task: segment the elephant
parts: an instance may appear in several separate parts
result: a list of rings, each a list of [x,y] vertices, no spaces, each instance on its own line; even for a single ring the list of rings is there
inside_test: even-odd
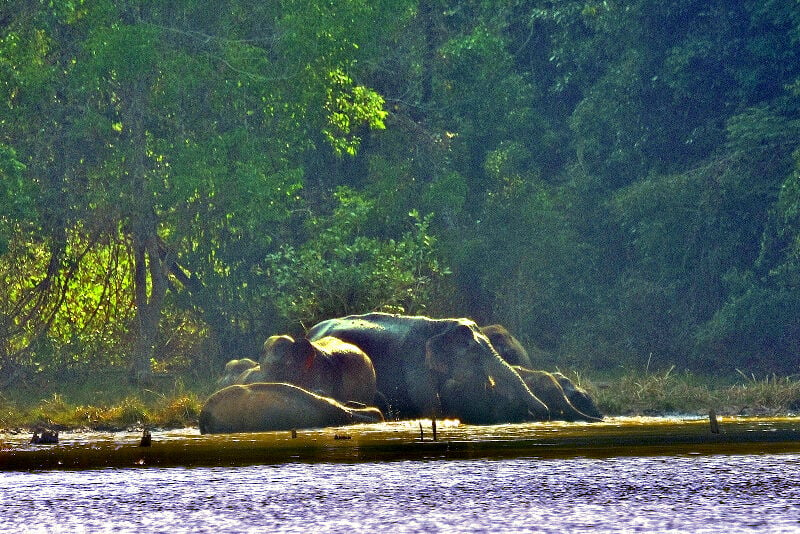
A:
[[[242,373],[234,380],[233,384],[237,384],[244,385],[259,382],[270,382],[270,381],[262,370],[261,366],[257,364],[256,366],[246,370]]]
[[[245,385],[234,384],[217,391],[208,398],[201,410],[199,417],[200,434],[274,431],[349,425],[349,424],[382,422],[384,418],[379,409],[374,407],[353,407],[344,405],[330,398],[321,396],[294,385],[281,383],[256,383]]]
[[[573,404],[570,397],[555,374],[540,370],[534,370],[515,365],[514,368],[526,383],[531,391],[547,405],[553,420],[574,421],[585,421],[596,422],[602,420],[602,416],[596,408],[590,413],[585,413]],[[561,377],[568,382],[572,390],[579,390],[564,375],[559,373]]]
[[[488,424],[550,419],[547,406],[531,392],[516,371],[499,356],[487,338],[470,319],[434,319],[422,316],[407,316],[375,312],[322,321],[310,329],[306,336],[313,341],[332,335],[361,348],[371,359],[376,370],[378,395],[386,401],[383,408],[399,418],[452,417],[469,424]]]
[[[227,362],[222,377],[217,382],[218,387],[222,388],[238,382],[239,377],[245,372],[259,365],[257,362],[249,358],[243,358],[241,359],[234,359]]]
[[[354,401],[368,405],[374,404],[376,393],[376,373],[370,358],[358,347],[334,337],[323,337],[312,342],[304,338],[294,339],[287,335],[269,337],[264,345],[260,359],[260,369],[265,381],[290,383],[335,399],[342,402]]]
[[[508,363],[513,366],[518,365],[527,368],[532,368],[533,366],[527,351],[517,339],[512,335],[508,331],[503,325],[496,324],[480,327],[481,331],[486,335],[500,356]]]
[[[566,396],[574,407],[584,414],[602,420],[604,416],[601,411],[597,408],[596,404],[589,394],[584,389],[577,386],[568,378],[560,372],[551,373],[561,386]]]

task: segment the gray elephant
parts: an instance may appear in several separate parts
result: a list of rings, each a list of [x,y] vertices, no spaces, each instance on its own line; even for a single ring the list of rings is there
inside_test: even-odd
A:
[[[505,361],[512,365],[519,365],[531,369],[542,366],[537,364],[549,363],[553,361],[553,355],[539,347],[535,345],[528,344],[526,349],[503,325],[496,324],[481,327],[481,329],[488,337],[497,351]]]
[[[538,370],[533,370],[518,366],[513,366],[534,394],[538,397],[548,406],[552,419],[568,421],[587,421],[594,422],[602,420],[603,416],[595,406],[586,392],[576,387],[564,374],[558,373],[559,377],[554,373]],[[591,406],[586,413],[571,401],[575,397],[583,408],[587,406],[579,400],[585,398],[591,402]],[[567,387],[562,387],[562,379]],[[584,397],[580,397],[579,391]]]
[[[488,337],[493,346],[501,357],[512,366],[517,365],[527,368],[532,368],[533,366],[528,353],[521,343],[503,326],[498,324],[494,324],[481,327],[481,331]]]
[[[258,366],[259,363],[249,358],[243,358],[241,359],[234,359],[227,362],[222,376],[217,380],[217,386],[221,388],[232,384],[239,383],[239,379],[242,374]]]
[[[572,405],[582,413],[594,418],[603,419],[604,416],[597,406],[595,402],[586,390],[577,386],[566,376],[559,372],[551,373],[561,386],[566,396],[570,401]]]
[[[287,335],[269,337],[264,345],[260,359],[260,371],[265,381],[290,383],[343,402],[354,401],[368,405],[374,404],[376,392],[376,373],[370,358],[358,347],[334,337],[325,337],[312,341],[302,338],[296,340]]]
[[[384,420],[382,413],[375,407],[354,407],[341,404],[333,399],[317,395],[294,385],[279,383],[256,383],[247,385],[231,385],[212,394],[202,407],[199,418],[200,434],[273,431],[348,425],[358,423],[369,423],[380,422]]]
[[[468,319],[435,319],[419,316],[408,316],[380,313],[371,313],[323,321],[310,329],[307,336],[312,342],[330,335],[356,345],[370,357],[376,371],[378,392],[386,401],[384,408],[401,418],[435,417],[455,417],[466,423],[487,424],[550,419],[547,406],[531,392],[516,371],[501,358],[475,323]]]

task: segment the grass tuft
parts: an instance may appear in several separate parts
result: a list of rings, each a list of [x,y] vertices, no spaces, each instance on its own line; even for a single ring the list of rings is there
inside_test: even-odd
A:
[[[29,429],[39,425],[57,429],[82,429],[112,431],[143,427],[160,428],[177,428],[197,425],[198,416],[204,400],[214,389],[213,380],[190,380],[186,377],[164,378],[149,388],[138,388],[128,383],[123,374],[100,371],[93,377],[66,383],[56,380],[41,379],[35,387],[28,383],[0,392],[0,430]]]
[[[186,382],[179,377],[148,389],[139,389],[122,382],[111,388],[106,377],[94,381],[66,385],[60,382],[51,382],[35,391],[46,392],[48,396],[33,400],[30,386],[0,392],[0,430],[31,428],[39,425],[59,429],[122,430],[147,426],[151,428],[177,428],[195,426],[204,400],[215,388],[213,380]],[[626,370],[611,377],[591,378],[590,373],[571,370],[562,370],[576,385],[586,390],[595,400],[601,411],[610,416],[619,415],[707,414],[711,408],[721,415],[779,415],[800,413],[800,380],[796,377],[767,376],[760,379],[742,372],[733,377],[701,377],[687,372],[679,373],[673,368],[653,372],[649,366],[642,371]],[[58,383],[56,392],[48,392],[52,385]]]
[[[168,427],[182,427],[194,425],[198,418],[203,402],[195,393],[188,393],[177,397],[167,400],[164,406],[160,407],[154,414],[154,419],[160,422],[157,426]]]
[[[746,380],[742,383],[733,385],[723,392],[721,400],[729,406],[743,406],[745,410],[755,414],[776,412],[800,412],[800,381],[795,377],[780,377],[776,375],[767,375],[762,379],[758,379],[753,375],[748,376],[739,371],[740,375]]]
[[[771,415],[792,414],[800,412],[800,381],[795,377],[784,377],[770,376],[761,380],[739,373],[740,380],[730,385],[732,379],[724,380],[717,378],[699,377],[688,372],[675,374],[673,367],[663,372],[638,372],[629,370],[605,382],[590,384],[584,383],[584,387],[594,396],[600,409],[610,415],[706,414],[711,408],[721,415]]]

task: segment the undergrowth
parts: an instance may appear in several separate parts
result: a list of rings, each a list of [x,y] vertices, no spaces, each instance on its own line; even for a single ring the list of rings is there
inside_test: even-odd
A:
[[[29,384],[0,391],[0,430],[28,429],[43,426],[59,429],[118,430],[138,428],[178,428],[196,425],[203,402],[214,389],[213,381],[195,380],[187,383],[181,378],[173,378],[151,388],[135,388],[122,380],[110,382],[107,375],[96,375],[94,379],[55,386],[51,383],[40,384],[37,389],[32,389]],[[577,371],[562,371],[575,383],[589,392],[602,412],[610,416],[630,415],[706,414],[713,409],[718,415],[784,415],[800,413],[800,380],[797,376],[784,377],[772,375],[761,378],[740,372],[737,376],[724,379],[698,376],[687,372],[679,373],[671,368],[659,372],[626,370],[612,377],[593,378]]]
[[[0,429],[14,429],[44,427],[59,429],[78,429],[110,431],[138,428],[178,428],[196,425],[198,416],[204,400],[213,390],[213,381],[193,380],[187,385],[183,378],[163,379],[146,388],[133,386],[126,381],[123,375],[101,373],[91,378],[55,385],[53,380],[43,380],[33,388],[31,384],[19,385],[0,392]]]
[[[673,367],[663,372],[646,372],[628,371],[607,381],[596,381],[584,380],[582,385],[595,399],[600,409],[610,415],[704,414],[712,410],[721,415],[773,415],[792,414],[800,412],[800,380],[796,377],[781,377],[774,375],[758,378],[753,375],[748,376],[742,373],[738,376],[725,379],[701,377],[688,372],[676,373]]]

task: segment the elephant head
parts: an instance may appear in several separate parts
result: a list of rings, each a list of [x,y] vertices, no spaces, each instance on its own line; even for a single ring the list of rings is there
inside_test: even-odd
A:
[[[496,352],[487,338],[472,321],[460,320],[454,327],[430,338],[426,344],[426,364],[437,380],[442,415],[457,417],[466,423],[487,424],[502,422],[514,422],[549,419],[548,407],[532,393],[517,373]]]
[[[595,402],[586,390],[576,385],[568,378],[560,372],[556,372],[552,375],[560,384],[566,396],[575,407],[581,412],[591,417],[598,419],[603,419],[603,414],[597,407]]]
[[[358,347],[331,336],[312,341],[304,338],[294,339],[287,335],[271,336],[265,343],[260,362],[260,370],[266,381],[290,383],[344,402],[355,401],[370,404],[374,402],[376,393],[376,375],[371,359]]]
[[[314,348],[308,340],[303,338],[296,340],[287,335],[273,335],[265,341],[260,358],[260,364],[263,375],[273,382],[282,382],[301,385],[303,380],[304,371],[311,369],[314,364],[316,353]]]
[[[217,382],[218,387],[224,387],[238,382],[239,378],[245,373],[258,366],[257,362],[249,358],[243,358],[241,359],[233,359],[226,363],[223,375]]]
[[[504,360],[511,365],[517,365],[532,369],[532,363],[527,351],[523,346],[503,325],[496,324],[485,326],[480,328],[481,332],[486,335],[497,352]]]

